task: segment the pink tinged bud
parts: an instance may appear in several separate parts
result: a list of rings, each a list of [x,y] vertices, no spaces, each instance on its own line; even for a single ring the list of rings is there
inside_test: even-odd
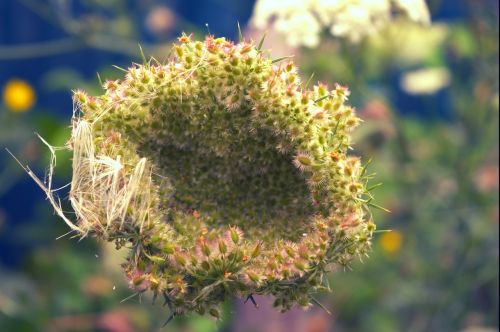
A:
[[[134,286],[138,286],[143,283],[143,282],[145,279],[145,275],[140,275],[142,276],[135,277],[132,281],[132,282]]]
[[[261,251],[261,249],[262,243],[258,243],[255,247],[253,251],[252,252],[251,257],[254,258],[258,257]]]
[[[255,283],[259,283],[260,281],[259,275],[253,272],[249,271],[246,274],[251,281]]]
[[[86,104],[87,103],[89,99],[88,95],[84,92],[80,90],[78,90],[74,92],[74,99],[80,103],[82,104]]]
[[[335,89],[336,93],[340,96],[346,97],[350,95],[350,92],[347,86],[343,86],[337,83],[335,85]]]
[[[299,246],[298,251],[299,256],[304,259],[309,259],[309,248],[304,244],[303,244]]]
[[[306,152],[299,152],[296,156],[293,161],[293,163],[299,170],[303,171],[309,168],[313,163],[313,162],[312,158],[310,154]]]
[[[174,258],[175,262],[182,266],[185,266],[187,262],[185,257],[181,254],[180,253],[176,253],[175,255],[174,253]]]
[[[307,267],[307,265],[304,261],[300,260],[298,260],[294,262],[294,266],[299,270],[301,271],[305,271]]]
[[[292,247],[288,247],[285,249],[285,253],[283,253],[283,256],[285,256],[285,254],[290,258],[294,258],[295,256],[295,251]]]
[[[201,247],[203,254],[208,257],[209,256],[210,256],[211,251],[209,247],[206,243],[203,243]]]
[[[110,80],[109,80],[104,83],[104,89],[108,90],[109,91],[115,91],[118,85],[117,85],[116,81]]]
[[[183,32],[181,37],[178,37],[179,42],[183,43],[187,43],[191,42],[191,40],[192,34],[189,35],[189,36],[184,33]]]
[[[234,244],[238,244],[241,238],[241,231],[239,229],[235,228],[231,228],[230,231],[231,240],[232,240]]]
[[[227,251],[227,246],[223,239],[219,239],[218,244],[219,250],[221,254],[225,254]]]

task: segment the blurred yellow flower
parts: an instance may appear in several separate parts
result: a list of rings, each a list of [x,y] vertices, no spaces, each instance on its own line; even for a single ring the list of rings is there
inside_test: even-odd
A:
[[[23,112],[28,110],[34,105],[36,98],[35,92],[31,85],[25,81],[17,79],[11,79],[5,86],[3,90],[3,101],[7,108],[14,112]]]
[[[393,231],[387,232],[382,234],[380,238],[380,244],[383,250],[389,254],[393,254],[399,251],[401,247],[403,239],[403,237],[402,233],[396,230],[391,230]]]

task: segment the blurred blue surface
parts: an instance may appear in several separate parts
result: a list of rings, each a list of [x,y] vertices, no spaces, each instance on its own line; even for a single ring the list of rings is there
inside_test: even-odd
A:
[[[30,83],[37,93],[36,112],[53,115],[60,118],[62,122],[69,124],[72,113],[71,91],[54,91],[45,85],[46,74],[55,69],[67,68],[76,71],[85,80],[97,80],[96,73],[105,69],[110,69],[109,64],[126,67],[134,60],[128,55],[88,48],[76,48],[61,54],[5,60],[0,59],[0,87],[4,86],[7,81],[14,78],[22,79]],[[207,23],[211,33],[233,39],[237,38],[237,22],[244,26],[251,15],[254,2],[253,0],[236,1],[225,0],[173,1],[138,1],[128,0],[127,10],[134,14],[139,22],[143,22],[151,5],[166,5],[190,24],[204,30]],[[0,198],[0,206],[8,216],[9,222],[0,233],[0,263],[13,267],[21,261],[25,253],[38,244],[34,243],[29,245],[17,241],[14,235],[16,225],[31,222],[47,222],[35,218],[34,206],[43,198],[43,192],[26,176]],[[57,25],[42,18],[17,0],[0,0],[0,46],[30,44],[67,38],[68,34],[61,30]],[[156,42],[155,37],[142,25],[140,29],[140,38],[136,42]],[[80,4],[85,1],[73,1],[72,15],[79,16],[89,10]],[[8,156],[2,146],[0,162],[4,162]],[[182,31],[174,26],[171,33],[178,36]],[[76,89],[81,87],[76,83],[70,87]],[[38,0],[26,2],[36,4]],[[40,3],[49,3],[49,1],[40,1]]]

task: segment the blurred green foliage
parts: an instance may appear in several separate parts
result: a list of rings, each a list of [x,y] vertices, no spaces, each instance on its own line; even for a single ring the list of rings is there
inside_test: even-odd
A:
[[[381,331],[457,331],[471,326],[498,327],[498,88],[498,17],[485,11],[472,15],[469,21],[434,26],[427,30],[416,26],[409,28],[402,23],[391,27],[388,33],[353,48],[334,40],[322,45],[322,49],[309,51],[300,59],[310,72],[321,73],[321,79],[333,78],[346,83],[352,90],[351,103],[358,107],[359,115],[367,121],[358,131],[356,153],[374,159],[370,168],[384,184],[374,191],[380,204],[391,209],[391,214],[377,214],[378,229],[392,229],[403,240],[396,244],[386,243],[394,240],[382,233],[375,239],[372,257],[354,267],[354,272],[332,274],[333,296],[325,298],[339,318],[335,331]],[[394,76],[402,76],[409,70],[437,66],[447,69],[452,77],[450,86],[442,92],[417,97],[423,108],[416,114],[404,116],[405,111],[391,102],[397,98]],[[450,112],[443,117],[443,104],[448,106]],[[411,43],[412,52],[407,50],[407,43]],[[416,34],[407,40],[407,34]]]

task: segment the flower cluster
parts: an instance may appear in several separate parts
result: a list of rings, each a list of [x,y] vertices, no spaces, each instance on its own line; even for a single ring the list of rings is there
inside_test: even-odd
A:
[[[399,11],[413,21],[425,24],[430,24],[430,15],[424,0],[283,0],[279,1],[273,0],[259,0],[255,6],[252,21],[256,27],[263,29],[272,21],[273,27],[286,36],[287,43],[293,46],[315,47],[319,44],[321,31],[326,28],[334,36],[345,37],[353,42],[357,42],[365,36],[375,32],[392,20],[394,11]]]
[[[339,84],[332,90],[320,83],[309,90],[303,85],[292,62],[273,61],[251,42],[232,43],[223,38],[208,37],[203,41],[194,41],[184,34],[173,47],[173,56],[166,64],[152,63],[130,67],[123,80],[105,82],[103,95],[94,97],[77,90],[73,97],[80,113],[74,116],[73,133],[69,145],[73,151],[73,176],[70,198],[78,219],[73,229],[132,249],[123,266],[132,286],[139,292],[148,290],[163,297],[176,314],[194,312],[218,317],[220,303],[230,296],[246,297],[255,294],[273,294],[276,299],[275,305],[285,311],[295,305],[307,306],[311,303],[310,293],[322,287],[323,276],[332,264],[349,265],[352,259],[368,254],[374,226],[368,209],[369,195],[365,187],[367,179],[360,159],[346,154],[350,146],[350,133],[360,123],[354,109],[345,104],[349,90]]]

